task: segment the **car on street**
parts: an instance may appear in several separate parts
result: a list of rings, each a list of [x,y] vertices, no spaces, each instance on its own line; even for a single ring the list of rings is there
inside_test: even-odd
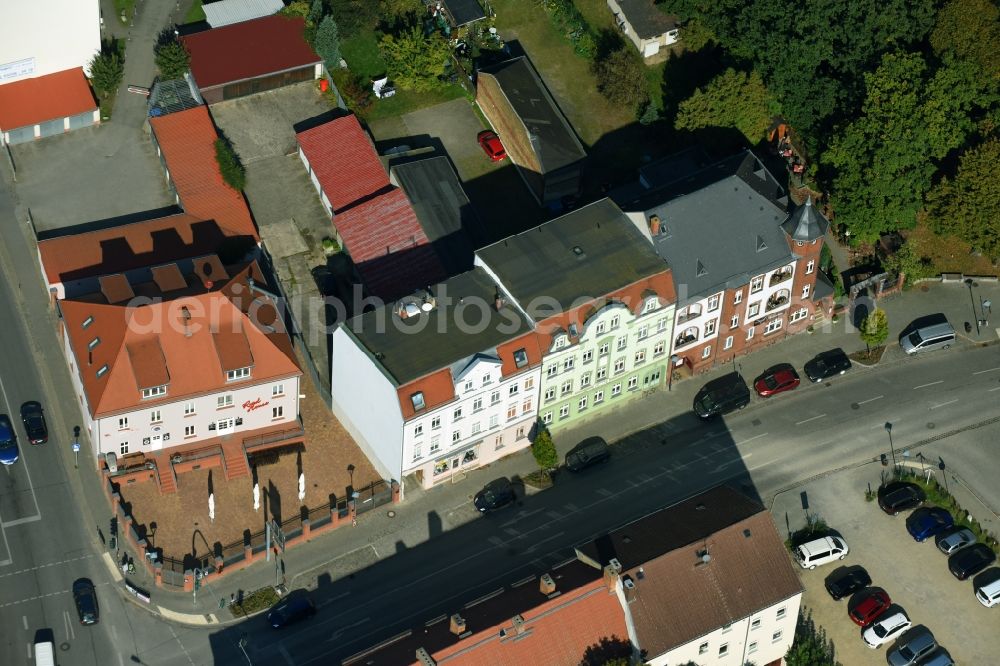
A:
[[[857,598],[852,600],[849,606],[848,613],[851,620],[860,627],[867,627],[888,609],[892,602],[887,592],[880,588],[871,588],[859,594]]]
[[[782,363],[769,368],[754,380],[754,390],[762,397],[768,397],[783,392],[792,390],[799,386],[800,379],[792,364]]]
[[[912,628],[899,638],[894,647],[888,651],[886,656],[887,662],[890,666],[913,666],[937,647],[937,643],[931,631],[921,624]]]
[[[992,564],[996,559],[996,555],[990,547],[982,543],[981,542],[960,550],[950,556],[948,562],[949,571],[959,580],[964,580],[971,576],[976,574]]]
[[[708,382],[696,393],[693,404],[693,409],[700,418],[705,419],[725,414],[732,411],[745,408],[750,402],[751,396],[748,386],[740,373],[733,372]]]
[[[272,628],[279,629],[312,616],[316,614],[316,607],[309,597],[303,594],[288,597],[271,608],[266,617],[268,623]]]
[[[834,600],[839,600],[856,592],[863,589],[871,584],[872,580],[867,571],[861,566],[840,568],[825,579],[825,588]]]
[[[818,354],[812,359],[806,363],[804,369],[807,376],[812,382],[817,383],[834,376],[843,374],[851,368],[851,361],[842,349],[836,348]]]
[[[977,540],[973,532],[967,528],[955,526],[943,531],[935,537],[935,542],[938,549],[944,554],[949,555],[959,550],[976,542]]]
[[[505,477],[501,477],[486,484],[474,497],[473,502],[475,507],[482,513],[487,513],[504,507],[513,503],[516,498],[513,487],[509,479]]]
[[[568,452],[565,457],[565,464],[567,469],[573,472],[578,472],[597,464],[607,461],[610,457],[610,449],[604,438],[594,436],[585,439]]]
[[[953,526],[954,520],[948,511],[940,507],[920,507],[913,511],[906,519],[906,527],[909,534],[918,542],[922,542],[928,538],[932,537]]]
[[[507,157],[505,149],[500,139],[494,130],[489,129],[482,131],[476,136],[479,144],[490,159],[495,162],[501,161]]]
[[[912,623],[903,610],[899,610],[890,614],[886,614],[862,631],[862,637],[866,645],[872,649],[876,649],[891,641],[908,629]]]
[[[30,401],[23,404],[20,409],[20,414],[29,442],[34,445],[46,443],[48,439],[48,432],[43,410],[40,403],[36,401]]]
[[[0,462],[4,465],[12,465],[18,461],[19,455],[16,437],[14,429],[9,417],[5,414],[0,414]]]
[[[888,515],[896,515],[901,512],[917,507],[925,501],[926,495],[920,487],[913,483],[896,481],[879,487],[877,494],[879,507]]]
[[[99,607],[96,595],[96,590],[91,580],[86,578],[81,578],[74,581],[72,588],[73,597],[80,623],[84,625],[89,625],[96,624],[99,620]]]
[[[802,568],[814,569],[819,565],[827,564],[836,560],[843,560],[849,552],[849,548],[844,540],[836,536],[829,536],[816,539],[800,545],[794,551],[794,556]]]

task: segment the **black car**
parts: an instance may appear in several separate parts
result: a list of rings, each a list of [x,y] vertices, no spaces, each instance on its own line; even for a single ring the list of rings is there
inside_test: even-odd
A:
[[[837,600],[854,593],[870,585],[872,580],[867,571],[862,566],[854,566],[839,569],[826,578],[825,586],[832,599]]]
[[[699,417],[706,419],[746,407],[750,402],[751,397],[750,390],[742,376],[737,371],[708,382],[698,391],[694,399],[693,409]]]
[[[42,444],[47,442],[48,438],[48,432],[43,410],[39,402],[35,401],[30,401],[23,404],[20,409],[20,413],[23,424],[29,440],[31,444]]]
[[[578,472],[593,465],[606,461],[610,458],[610,450],[605,440],[600,437],[595,436],[585,439],[567,453],[565,459],[566,468],[571,471]]]
[[[505,476],[490,482],[480,491],[474,497],[474,506],[482,513],[486,513],[503,507],[513,503],[516,498],[512,484]]]
[[[804,369],[807,376],[812,382],[820,382],[828,378],[844,373],[851,368],[851,361],[842,349],[837,348],[829,351],[822,352],[806,363]]]
[[[952,574],[960,581],[978,573],[990,565],[996,560],[996,556],[992,549],[985,544],[979,543],[960,550],[949,557],[948,566]]]
[[[273,628],[278,629],[303,619],[310,617],[316,613],[316,608],[311,599],[304,595],[298,595],[289,597],[275,605],[268,613],[266,617],[267,621]]]
[[[895,515],[903,511],[917,507],[925,501],[926,497],[924,491],[918,486],[912,483],[904,482],[893,482],[880,487],[878,491],[878,504],[883,511],[890,515]]]
[[[95,589],[93,583],[88,579],[82,578],[75,581],[72,587],[72,591],[75,604],[81,624],[86,625],[96,624],[99,620],[99,608]]]

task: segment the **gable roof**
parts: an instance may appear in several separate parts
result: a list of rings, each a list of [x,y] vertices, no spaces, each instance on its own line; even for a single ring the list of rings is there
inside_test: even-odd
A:
[[[190,70],[201,89],[299,68],[323,62],[304,38],[305,18],[273,15],[186,35],[180,38],[190,54]]]
[[[486,74],[494,77],[503,93],[517,114],[528,137],[533,150],[538,157],[542,172],[548,173],[586,158],[586,152],[569,123],[548,91],[535,69],[525,57],[521,56],[480,70],[480,74]]]
[[[555,314],[548,301],[554,300],[563,312],[579,300],[600,298],[643,279],[669,270],[663,260],[652,248],[635,226],[610,199],[602,199],[534,228],[493,244],[477,251],[477,264],[484,264],[499,280],[503,288],[537,320]],[[540,317],[540,305],[546,310]]]
[[[227,25],[274,14],[284,7],[282,0],[219,0],[214,2],[204,3],[203,8],[207,21],[214,29]]]
[[[679,21],[677,17],[661,11],[656,7],[653,0],[615,0],[632,28],[641,39],[648,39],[657,37],[678,27]]]
[[[212,392],[233,386],[235,382],[227,382],[226,372],[235,363],[246,363],[249,357],[253,368],[249,384],[301,374],[287,333],[271,299],[249,288],[249,279],[264,283],[259,267],[253,262],[216,290],[140,305],[114,305],[92,300],[59,300],[58,304],[91,415],[97,417],[147,406]],[[142,399],[140,390],[168,384],[167,395],[158,399]],[[198,368],[198,372],[185,371],[192,367]]]
[[[782,226],[786,234],[795,241],[810,242],[824,236],[830,224],[823,215],[812,203],[811,194],[804,204],[797,207],[789,218]]]
[[[7,131],[48,121],[96,110],[98,107],[82,68],[78,67],[71,69],[0,85],[0,130]]]
[[[199,106],[194,108],[148,119],[184,211],[203,220],[216,220],[220,226],[236,234],[247,235],[259,241],[255,226],[242,193],[231,188],[223,181],[215,153],[215,141],[219,138],[206,106]]]
[[[784,192],[760,161],[748,150],[637,195],[630,191],[627,196],[611,193],[624,211],[640,211],[648,218],[655,214],[661,221],[660,232],[653,240],[655,250],[670,263],[679,290],[686,288],[688,302],[724,289],[745,285],[753,276],[791,262],[792,256],[782,225],[787,218]]]

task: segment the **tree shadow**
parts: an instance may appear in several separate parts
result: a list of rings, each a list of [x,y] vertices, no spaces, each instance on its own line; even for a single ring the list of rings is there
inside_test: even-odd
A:
[[[632,643],[628,640],[613,635],[609,637],[603,637],[597,642],[587,647],[580,661],[580,666],[603,666],[609,662],[616,660],[628,659],[633,656],[634,649]],[[641,657],[645,657],[644,650]]]
[[[689,97],[698,89],[704,86],[716,76],[734,63],[717,44],[712,43],[697,51],[684,51],[679,54],[672,54],[665,63],[661,85],[662,97],[662,118],[669,126],[673,127],[680,103]]]

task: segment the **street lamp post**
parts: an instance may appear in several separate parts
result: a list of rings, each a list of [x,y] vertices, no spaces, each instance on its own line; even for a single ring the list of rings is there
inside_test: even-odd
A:
[[[975,306],[975,299],[973,295],[973,287],[974,283],[971,278],[966,278],[965,282],[969,288],[970,295],[970,299],[972,306],[973,315],[976,322],[977,337],[980,333],[980,320],[977,312]]]
[[[893,443],[891,435],[892,430],[892,426],[891,422],[886,422],[884,427],[889,437],[890,448],[893,462],[893,469],[895,473],[896,467],[896,460]]]
[[[669,361],[670,364],[668,378],[668,391],[672,391],[672,380],[677,361],[679,357],[675,354],[671,354]]]

